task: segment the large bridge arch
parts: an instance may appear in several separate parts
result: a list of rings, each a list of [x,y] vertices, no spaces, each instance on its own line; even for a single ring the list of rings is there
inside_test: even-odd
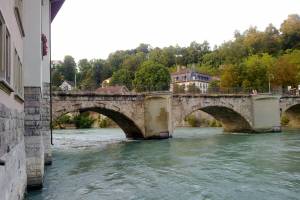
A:
[[[289,121],[288,126],[292,128],[300,128],[300,97],[296,96],[285,96],[280,98],[280,104],[281,116],[283,116],[284,115],[288,117]]]
[[[184,95],[173,95],[173,116],[174,120],[173,125],[175,127],[190,114],[198,110],[202,111],[209,114],[222,123],[225,132],[253,132],[252,109],[251,105],[252,105],[251,97],[247,95],[234,96],[232,95],[214,96],[210,95],[204,96],[190,95],[192,96]]]
[[[113,96],[107,95],[99,95],[95,94],[80,96],[81,95],[63,94],[56,95],[53,97],[52,106],[52,121],[56,120],[58,117],[63,115],[67,113],[92,111],[106,116],[114,121],[125,133],[127,138],[136,139],[144,139],[144,126],[143,99],[141,100],[133,96],[127,96],[117,95]]]
[[[208,107],[204,107],[198,108],[192,111],[185,116],[185,117],[199,110],[200,110],[210,115],[222,123],[222,126],[225,132],[251,132],[253,131],[250,124],[251,122],[239,113],[231,108],[230,108],[223,106],[206,106]]]
[[[75,112],[86,112],[90,111],[98,113],[106,116],[115,122],[124,132],[127,138],[134,139],[143,139],[143,133],[141,129],[136,125],[134,121],[127,116],[122,113],[119,112],[108,108],[102,107],[89,107],[85,108],[81,108],[77,110],[65,110],[65,109],[60,112],[57,112],[57,113],[53,119],[54,122],[58,117],[59,117],[65,114]]]

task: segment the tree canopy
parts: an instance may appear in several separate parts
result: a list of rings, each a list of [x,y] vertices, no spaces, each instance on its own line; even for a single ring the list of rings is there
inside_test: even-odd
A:
[[[74,81],[76,73],[78,89],[95,89],[101,86],[103,80],[112,77],[110,85],[125,85],[131,90],[135,90],[140,91],[158,89],[168,89],[170,81],[169,72],[174,72],[178,66],[185,66],[193,69],[201,73],[220,77],[220,81],[213,87],[228,88],[241,88],[245,90],[252,89],[264,91],[268,89],[269,81],[272,86],[281,87],[285,87],[289,85],[295,86],[299,84],[300,80],[300,15],[293,14],[283,21],[280,27],[276,28],[273,24],[269,24],[264,30],[260,30],[253,25],[243,32],[235,31],[233,39],[213,48],[205,40],[199,43],[195,41],[191,42],[189,46],[185,47],[181,47],[178,45],[161,48],[158,47],[154,48],[151,45],[143,43],[134,49],[116,51],[110,54],[107,59],[95,59],[89,60],[85,59],[79,60],[77,66],[73,56],[66,56],[62,62],[56,64],[52,70],[52,81],[54,86],[59,86],[63,80]]]

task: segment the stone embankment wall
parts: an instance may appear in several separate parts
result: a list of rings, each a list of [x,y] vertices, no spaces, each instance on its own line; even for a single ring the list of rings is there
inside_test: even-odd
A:
[[[42,103],[41,87],[25,87],[24,95],[25,99],[25,145],[26,155],[27,181],[28,187],[33,188],[38,188],[42,187],[44,171],[44,149],[43,132],[43,128],[41,119],[42,115],[41,116],[42,111],[41,107]]]
[[[23,199],[23,195],[26,187],[26,160],[25,156],[24,135],[24,113],[19,111],[10,109],[3,104],[0,103],[0,199],[7,200],[18,200]]]
[[[41,129],[43,138],[44,148],[44,155],[45,163],[46,165],[50,165],[52,162],[51,140],[50,125],[50,120],[51,122],[50,115],[50,84],[48,83],[43,83],[42,97],[41,112]]]

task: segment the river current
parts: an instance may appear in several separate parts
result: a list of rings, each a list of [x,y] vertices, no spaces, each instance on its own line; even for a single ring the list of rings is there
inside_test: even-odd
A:
[[[120,129],[59,130],[54,132],[53,161],[52,166],[47,167],[44,182],[44,186],[42,190],[28,193],[26,200],[203,200],[254,200],[293,200],[300,199],[300,131],[284,131],[280,133],[258,134],[253,135],[247,134],[224,134],[220,128],[177,128],[172,139],[163,140],[133,141],[126,140],[125,135]]]

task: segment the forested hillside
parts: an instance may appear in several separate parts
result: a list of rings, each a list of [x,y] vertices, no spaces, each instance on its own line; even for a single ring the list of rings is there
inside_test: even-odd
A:
[[[76,75],[78,89],[87,90],[91,90],[100,86],[102,81],[112,76],[112,85],[125,85],[130,89],[135,89],[139,91],[161,89],[168,89],[170,81],[169,72],[175,71],[177,65],[190,67],[194,66],[196,70],[203,73],[220,77],[220,82],[215,82],[213,86],[224,88],[232,88],[255,89],[259,91],[266,91],[270,80],[272,87],[297,86],[300,82],[300,16],[296,14],[288,16],[278,29],[271,24],[261,31],[254,27],[250,27],[243,32],[235,31],[233,39],[213,48],[212,49],[207,41],[201,43],[193,42],[187,47],[173,46],[162,48],[154,48],[147,44],[140,44],[137,48],[129,50],[120,50],[110,54],[106,60],[98,59],[89,60],[85,59],[81,59],[77,64],[72,56],[66,56],[63,62],[55,64],[52,70],[52,77],[53,85],[57,86],[64,80],[74,81]]]

